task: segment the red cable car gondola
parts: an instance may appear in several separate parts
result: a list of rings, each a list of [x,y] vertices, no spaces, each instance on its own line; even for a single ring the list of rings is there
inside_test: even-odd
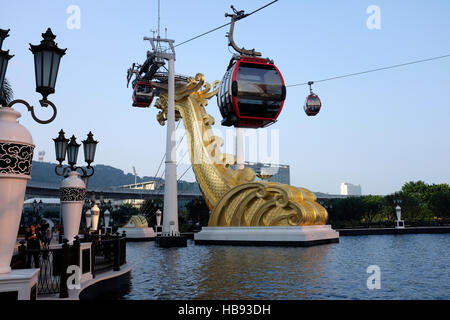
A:
[[[305,113],[309,116],[313,116],[317,115],[320,111],[322,104],[320,98],[316,94],[312,92],[311,86],[314,82],[307,82],[310,87],[310,93],[307,97],[304,105],[304,109]]]
[[[274,64],[266,59],[244,56],[237,59],[229,68],[222,81],[218,96],[218,103],[222,117],[223,117],[222,124],[226,126],[230,126],[252,128],[260,128],[271,124],[275,122],[282,109],[286,95],[286,89],[282,75]]]
[[[134,85],[133,98],[133,106],[138,107],[146,108],[149,107],[152,102],[154,95],[154,89],[152,85],[148,82],[144,81],[136,81],[136,84]]]
[[[261,53],[238,47],[233,40],[234,22],[245,17],[244,11],[236,11],[232,5],[234,14],[225,14],[232,18],[229,35],[229,46],[232,46],[241,55],[236,55],[231,59],[230,64],[223,78],[218,95],[218,105],[223,118],[222,125],[249,128],[259,128],[267,126],[275,122],[279,115],[282,109],[286,95],[286,89],[282,75],[270,59],[257,58],[262,55]]]

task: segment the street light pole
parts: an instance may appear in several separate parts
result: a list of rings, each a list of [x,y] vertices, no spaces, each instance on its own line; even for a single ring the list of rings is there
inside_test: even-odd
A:
[[[24,100],[19,99],[11,101],[6,101],[6,97],[0,96],[0,156],[2,160],[0,164],[0,274],[7,274],[11,272],[10,265],[22,213],[27,181],[31,179],[32,163],[34,148],[32,136],[28,130],[16,120],[22,115],[13,108],[16,104],[24,104],[34,120],[41,124],[51,123],[55,119],[57,111],[56,106],[46,98],[55,92],[56,82],[61,59],[65,54],[66,49],[59,48],[54,40],[55,36],[49,27],[46,32],[42,34],[42,39],[39,45],[30,45],[30,49],[34,57],[34,76],[36,83],[36,92],[41,93],[42,99],[38,101],[42,107],[51,107],[53,114],[48,120],[42,120],[36,116],[34,107]],[[9,50],[2,50],[3,41],[9,36],[9,30],[0,29],[0,89],[3,86],[9,61],[14,57],[9,54]],[[2,283],[0,278],[0,288]]]
[[[90,164],[94,161],[95,153],[98,142],[93,139],[93,135],[90,131],[87,139],[83,141],[83,145],[85,160],[87,164],[86,168],[76,166],[79,148],[81,144],[76,143],[76,139],[74,135],[70,140],[65,138],[63,129],[61,130],[57,138],[53,139],[55,147],[56,160],[60,163],[55,166],[55,173],[59,176],[66,178],[62,181],[60,189],[60,216],[63,220],[64,234],[65,238],[72,244],[74,237],[78,235],[82,214],[83,207],[85,202],[86,189],[88,180],[94,173],[94,169]],[[67,155],[68,166],[64,166],[62,163],[66,158]],[[92,220],[95,220],[95,213],[92,209],[91,211],[94,216]],[[81,170],[83,174],[81,177],[77,170]],[[92,171],[88,174],[87,169]],[[62,169],[60,173],[57,169]]]

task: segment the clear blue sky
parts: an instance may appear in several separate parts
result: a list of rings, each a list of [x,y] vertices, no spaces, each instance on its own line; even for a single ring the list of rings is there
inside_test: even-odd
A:
[[[338,193],[341,181],[361,184],[364,194],[387,194],[400,189],[405,181],[421,179],[429,183],[450,183],[450,58],[361,76],[320,83],[313,87],[323,100],[323,109],[317,117],[307,117],[301,109],[309,89],[305,87],[288,88],[286,103],[277,123],[270,129],[278,129],[280,137],[280,162],[291,165],[291,183],[315,191]],[[126,70],[134,62],[142,62],[150,45],[141,39],[157,27],[157,0],[135,1],[84,1],[70,0],[10,1],[0,0],[0,28],[11,28],[10,36],[2,46],[16,56],[10,61],[7,74],[17,97],[36,104],[40,95],[34,92],[35,86],[32,54],[28,51],[28,43],[38,44],[41,34],[50,26],[56,35],[59,46],[68,49],[62,61],[55,94],[49,97],[58,105],[58,118],[50,125],[37,125],[23,107],[16,108],[24,115],[20,121],[32,132],[37,151],[46,150],[46,160],[54,161],[53,140],[60,128],[81,138],[91,129],[99,142],[95,164],[109,164],[130,173],[134,165],[139,175],[154,175],[165,149],[165,129],[156,122],[156,109],[131,108],[131,89],[126,89]],[[369,0],[315,1],[281,0],[275,4],[239,23],[236,30],[236,43],[264,52],[263,56],[274,58],[288,85],[450,53],[450,2],[446,0]],[[161,6],[161,25],[168,28],[168,37],[180,42],[227,22],[224,13],[230,11],[229,4],[250,12],[270,1],[266,0],[235,0],[195,1],[163,0]],[[220,80],[230,59],[225,28],[177,48],[176,72],[187,75],[205,74],[207,81]],[[378,5],[381,10],[381,30],[369,30],[366,26],[368,5]],[[81,10],[81,29],[70,30],[66,26],[69,5],[77,5]],[[219,129],[220,115],[214,98],[206,109],[215,117]],[[184,178],[191,181],[195,178],[190,171]],[[179,174],[189,166],[181,165]],[[80,150],[79,163],[83,160]],[[46,110],[40,110],[43,118]]]

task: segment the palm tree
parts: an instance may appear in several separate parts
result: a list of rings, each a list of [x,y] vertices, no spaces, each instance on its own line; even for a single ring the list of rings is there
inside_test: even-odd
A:
[[[0,101],[6,101],[6,104],[10,103],[13,98],[13,91],[11,86],[7,79],[5,77],[3,85],[0,91]]]

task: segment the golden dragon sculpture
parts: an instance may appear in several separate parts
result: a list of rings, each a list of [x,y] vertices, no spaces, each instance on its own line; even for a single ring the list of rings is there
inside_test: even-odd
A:
[[[231,167],[236,163],[236,156],[222,153],[223,140],[213,134],[214,118],[205,111],[209,99],[213,97],[218,93],[220,81],[214,81],[212,85],[206,83],[203,74],[197,74],[194,78],[190,78],[186,84],[176,87],[175,94],[175,113],[176,121],[183,119],[192,166],[195,176],[205,200],[211,212],[208,226],[300,226],[325,224],[328,215],[326,210],[316,202],[315,194],[304,188],[299,188],[284,184],[265,181],[255,181],[255,172],[249,168],[235,170]],[[160,96],[154,106],[161,110],[157,115],[157,120],[163,126],[167,118],[167,91],[162,90]]]

